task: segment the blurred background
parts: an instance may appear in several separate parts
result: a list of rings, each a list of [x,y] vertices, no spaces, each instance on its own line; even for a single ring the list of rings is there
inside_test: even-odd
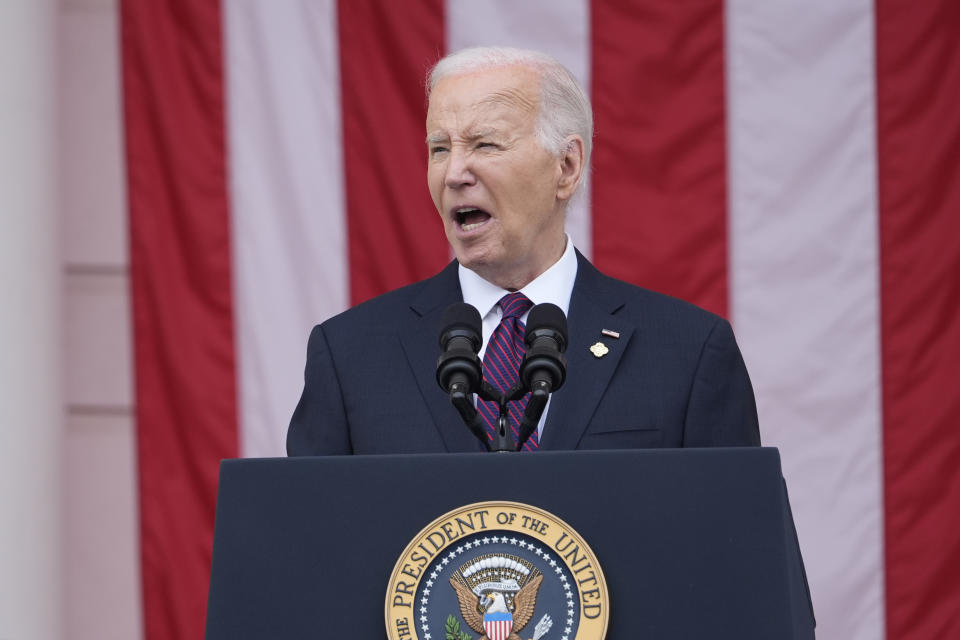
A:
[[[689,300],[731,319],[757,393],[764,445],[779,446],[822,639],[914,639],[960,638],[960,322],[960,5],[953,0],[695,0],[667,3],[650,0],[229,0],[0,0],[0,329],[7,340],[0,361],[0,638],[158,640],[202,637],[219,459],[240,456],[282,456],[287,421],[300,394],[307,334],[313,325],[359,301],[437,272],[451,257],[424,180],[424,74],[444,52],[484,43],[536,48],[560,58],[587,87],[595,106],[596,138],[590,180],[569,215],[568,231],[577,246],[608,274]]]

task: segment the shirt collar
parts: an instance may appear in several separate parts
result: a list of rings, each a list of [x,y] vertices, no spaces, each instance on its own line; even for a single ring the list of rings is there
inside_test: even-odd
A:
[[[534,305],[548,302],[557,305],[567,315],[577,271],[577,259],[572,243],[567,235],[565,250],[561,258],[542,274],[520,290]],[[458,272],[464,302],[476,307],[483,317],[492,312],[500,313],[495,308],[498,301],[509,292],[483,279],[479,275],[459,264]]]

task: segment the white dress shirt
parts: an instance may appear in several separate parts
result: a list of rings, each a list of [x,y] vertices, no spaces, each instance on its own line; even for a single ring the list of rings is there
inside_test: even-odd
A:
[[[577,271],[577,259],[572,243],[567,236],[565,251],[560,259],[542,274],[520,290],[533,304],[550,303],[557,305],[567,315]],[[483,357],[489,339],[501,320],[502,312],[497,303],[502,297],[510,292],[481,278],[478,274],[460,265],[459,270],[459,278],[464,301],[478,309],[482,318],[482,345],[479,355]],[[538,438],[542,436],[543,429],[549,408],[549,400],[538,425]],[[521,320],[526,323],[529,311],[522,316]]]

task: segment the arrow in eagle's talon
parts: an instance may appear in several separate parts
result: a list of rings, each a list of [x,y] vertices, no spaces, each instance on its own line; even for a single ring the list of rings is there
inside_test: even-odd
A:
[[[546,634],[552,626],[552,620],[548,614],[544,614],[535,626],[534,633],[532,640],[538,640]]]

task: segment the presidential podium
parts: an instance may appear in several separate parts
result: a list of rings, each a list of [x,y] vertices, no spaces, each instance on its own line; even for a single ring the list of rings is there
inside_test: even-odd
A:
[[[609,596],[608,639],[800,640],[814,637],[813,613],[777,450],[771,448],[547,452],[528,454],[442,454],[226,460],[221,467],[206,634],[207,640],[360,638],[370,640],[387,637],[384,612],[391,573],[408,544],[435,518],[465,505],[487,501],[510,501],[534,506],[562,519],[589,545],[603,569]],[[542,640],[562,640],[562,625],[542,634]],[[400,637],[424,638],[427,634],[415,628],[399,630]],[[532,636],[532,625],[520,633],[524,640]],[[427,640],[447,640],[440,631]]]

